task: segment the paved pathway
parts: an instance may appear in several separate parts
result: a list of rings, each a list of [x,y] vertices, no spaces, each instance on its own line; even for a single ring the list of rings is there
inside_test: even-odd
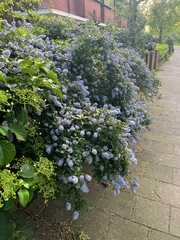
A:
[[[110,190],[104,191],[101,186],[96,185],[93,190],[93,194],[88,199],[89,205],[92,207],[90,211],[80,216],[76,224],[76,228],[83,228],[92,240],[176,240],[180,239],[180,47],[177,47],[175,52],[171,58],[161,68],[158,74],[162,82],[162,98],[150,105],[150,110],[156,122],[151,126],[151,130],[143,133],[141,141],[137,147],[139,163],[133,170],[133,174],[138,175],[139,177],[140,188],[135,195],[123,191],[119,197],[113,197]]]

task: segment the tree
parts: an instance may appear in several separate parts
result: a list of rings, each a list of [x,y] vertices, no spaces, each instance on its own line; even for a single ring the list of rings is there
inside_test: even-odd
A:
[[[150,31],[154,34],[158,36],[159,43],[161,43],[163,39],[163,37],[167,37],[169,35],[173,34],[177,29],[179,20],[180,8],[180,0],[154,0],[153,3],[150,8],[149,15],[149,23]]]
[[[145,19],[143,15],[140,10],[140,7],[141,5],[146,3],[148,1],[146,0],[116,0],[116,5],[115,3],[116,9],[116,14],[117,18],[125,17],[126,18],[128,22],[128,26],[130,29],[134,29],[138,27],[143,28],[145,23]]]
[[[14,17],[18,16],[20,12],[24,12],[29,13],[36,9],[37,9],[38,4],[42,1],[40,0],[1,0],[0,5],[0,18],[6,17],[7,18],[14,16]]]

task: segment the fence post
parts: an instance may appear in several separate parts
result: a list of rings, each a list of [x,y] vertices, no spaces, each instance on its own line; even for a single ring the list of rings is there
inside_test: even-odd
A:
[[[155,57],[154,64],[154,68],[155,70],[158,66],[158,50],[155,50]]]
[[[148,68],[150,68],[150,52],[146,52],[148,53],[145,53],[145,61]]]
[[[154,65],[155,55],[155,51],[151,51],[150,54],[150,67],[149,67],[151,71],[154,69]]]

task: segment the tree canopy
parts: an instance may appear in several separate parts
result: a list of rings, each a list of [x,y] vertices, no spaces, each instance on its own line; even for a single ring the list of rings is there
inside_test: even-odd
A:
[[[149,18],[148,24],[149,23],[150,30],[154,35],[158,36],[159,42],[161,43],[163,39],[163,37],[167,37],[169,35],[174,33],[178,30],[180,26],[179,24],[180,8],[180,0],[153,0],[153,4],[151,5],[148,18]]]
[[[20,13],[18,12],[24,12],[28,13],[33,11],[33,10],[37,8],[37,5],[42,1],[40,0],[7,0],[1,0],[0,5],[0,18],[5,17],[16,16]]]

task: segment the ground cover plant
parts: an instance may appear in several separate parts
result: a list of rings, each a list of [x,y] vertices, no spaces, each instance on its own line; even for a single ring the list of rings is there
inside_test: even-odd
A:
[[[136,178],[130,179],[126,176],[129,164],[136,164],[137,162],[132,146],[138,139],[138,131],[144,128],[151,121],[148,112],[142,101],[143,98],[152,99],[157,93],[159,82],[147,68],[139,55],[132,50],[126,49],[108,32],[99,28],[93,24],[89,23],[79,28],[78,32],[70,36],[70,41],[51,41],[45,34],[34,35],[32,26],[24,20],[9,24],[5,19],[1,23],[0,42],[1,46],[0,55],[0,109],[1,113],[0,124],[0,149],[1,153],[0,162],[0,206],[3,211],[12,209],[12,205],[25,207],[38,193],[42,193],[46,202],[49,197],[54,197],[57,192],[63,193],[66,200],[66,210],[73,210],[73,219],[77,220],[80,210],[84,207],[83,193],[91,194],[87,184],[94,178],[101,183],[110,183],[115,195],[123,188],[134,190],[138,185]],[[88,174],[90,168],[93,174]]]

